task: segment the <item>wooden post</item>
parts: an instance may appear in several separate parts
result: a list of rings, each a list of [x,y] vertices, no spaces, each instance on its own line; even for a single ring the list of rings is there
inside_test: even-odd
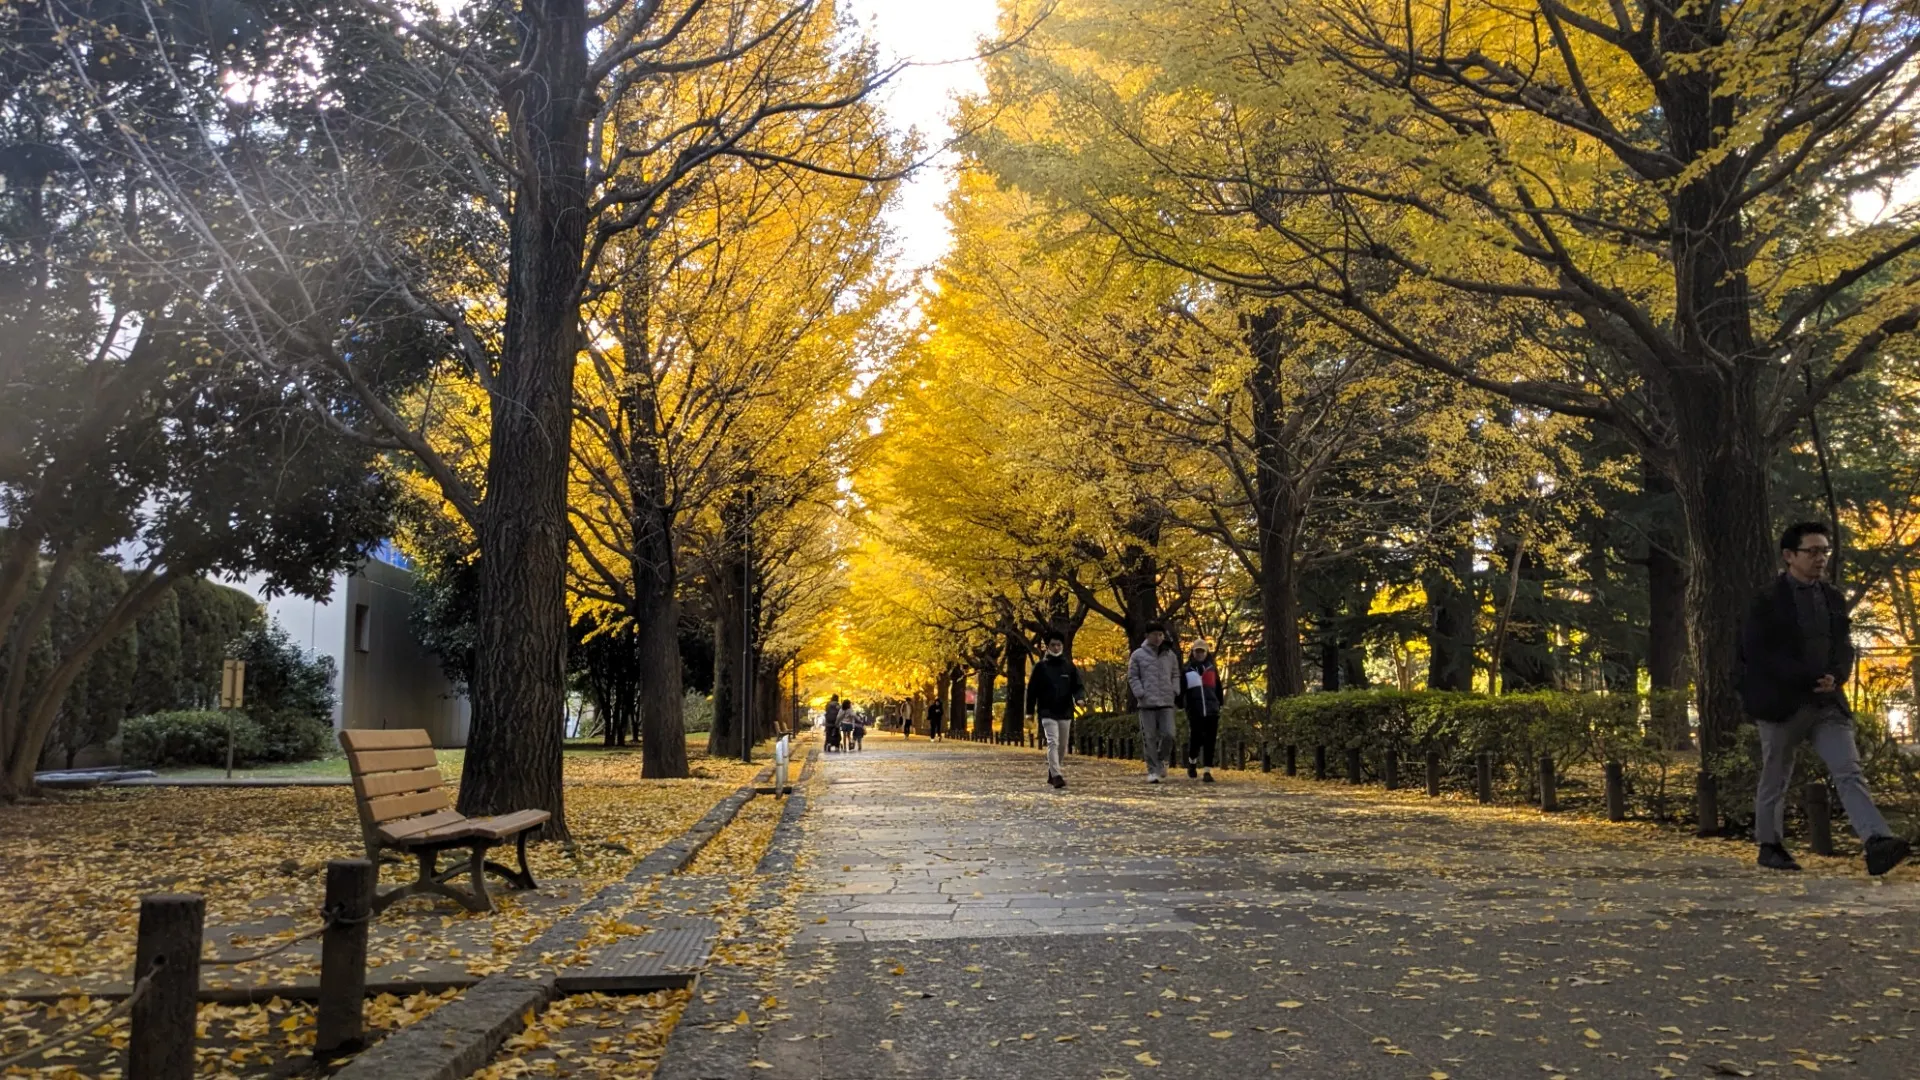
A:
[[[1429,749],[1425,754],[1425,772],[1426,792],[1429,797],[1438,797],[1440,793],[1441,773],[1439,752]]]
[[[1482,751],[1476,755],[1476,786],[1478,801],[1483,804],[1489,804],[1493,801],[1492,790],[1492,756],[1490,752]]]
[[[1399,785],[1399,758],[1398,751],[1394,749],[1386,749],[1384,757],[1384,782],[1387,790],[1396,790]]]
[[[1261,771],[1269,774],[1272,770],[1272,758],[1270,745],[1262,742],[1260,752]]]
[[[1284,774],[1289,777],[1297,777],[1297,745],[1290,743],[1285,746],[1284,761]]]
[[[1696,804],[1698,821],[1696,835],[1702,837],[1711,837],[1719,834],[1719,817],[1717,803],[1717,786],[1715,778],[1710,774],[1702,771],[1697,778]]]
[[[1327,779],[1327,754],[1325,745],[1316,745],[1314,749],[1314,780],[1323,781]]]
[[[1362,754],[1359,748],[1350,747],[1345,751],[1347,782],[1352,785],[1358,785],[1363,782],[1362,761]]]
[[[200,961],[204,920],[204,900],[200,895],[152,894],[141,897],[134,982],[150,977],[149,987],[132,1008],[127,1070],[128,1080],[191,1080],[196,1071],[195,1045]]]
[[[1804,807],[1808,823],[1810,849],[1815,855],[1830,856],[1834,853],[1832,834],[1832,816],[1828,788],[1825,781],[1811,781],[1803,787]]]
[[[1605,763],[1605,784],[1607,816],[1609,821],[1618,822],[1625,820],[1624,768],[1622,762],[1610,760]]]
[[[364,1047],[364,1006],[366,979],[366,954],[376,875],[372,863],[364,859],[336,859],[327,864],[325,909],[337,918],[323,934],[315,1052],[318,1059],[356,1051]]]
[[[1540,804],[1543,812],[1554,812],[1558,810],[1556,781],[1554,763],[1550,755],[1542,754],[1539,759]]]

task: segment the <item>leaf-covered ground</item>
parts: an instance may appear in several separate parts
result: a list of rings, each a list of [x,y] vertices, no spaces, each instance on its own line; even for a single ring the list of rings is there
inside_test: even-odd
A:
[[[243,952],[272,944],[317,921],[326,860],[363,854],[350,788],[104,789],[55,796],[44,804],[0,808],[0,850],[6,851],[7,873],[0,876],[0,990],[124,985],[131,969],[140,894],[158,891],[195,892],[206,896],[210,955]],[[403,978],[441,970],[485,975],[506,966],[525,944],[608,882],[621,878],[646,852],[692,825],[718,800],[752,777],[758,768],[726,760],[696,759],[697,780],[641,781],[638,753],[573,751],[566,756],[567,809],[574,845],[535,844],[529,857],[542,889],[528,895],[495,888],[495,913],[472,916],[447,903],[414,897],[386,911],[371,931],[370,978]],[[311,1008],[281,1003],[254,1007],[203,1006],[203,1062],[217,1070],[256,1075],[312,1043]],[[105,1014],[106,1003],[72,1000],[52,1007],[7,1003],[0,1029],[0,1060],[28,1044],[27,1031],[55,1031],[82,1016]],[[31,1062],[50,1075],[101,1075],[115,1066],[113,1030],[77,1043],[75,1059]],[[273,983],[318,973],[312,944],[238,970],[245,981]],[[369,1018],[377,1026],[398,1027],[436,1008],[447,995],[413,995],[370,1003]],[[408,876],[390,866],[383,880],[397,883]],[[457,763],[442,762],[449,781],[457,777]]]

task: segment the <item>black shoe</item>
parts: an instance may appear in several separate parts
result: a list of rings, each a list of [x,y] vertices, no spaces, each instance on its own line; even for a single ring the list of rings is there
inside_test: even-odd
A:
[[[1760,846],[1757,863],[1760,867],[1783,871],[1796,872],[1801,870],[1801,866],[1781,844],[1769,843]]]
[[[1884,875],[1911,855],[1911,846],[1906,840],[1892,836],[1877,836],[1868,840],[1865,846],[1866,863],[1869,874],[1875,876]]]
[[[1190,779],[1197,777],[1198,771],[1194,763],[1190,761],[1187,766],[1187,774]]]
[[[1049,784],[1056,789],[1063,789],[1067,786],[1063,776],[1059,774],[1054,774],[1049,777]]]
[[[1201,778],[1204,783],[1213,783],[1216,781],[1209,770],[1202,774]]]

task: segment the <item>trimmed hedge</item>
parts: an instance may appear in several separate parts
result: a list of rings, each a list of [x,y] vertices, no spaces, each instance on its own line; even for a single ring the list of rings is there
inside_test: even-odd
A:
[[[1492,760],[1496,784],[1509,799],[1536,797],[1539,757],[1552,756],[1557,771],[1577,793],[1583,781],[1567,775],[1589,767],[1596,773],[1607,760],[1622,762],[1631,799],[1652,816],[1665,817],[1689,805],[1691,781],[1681,791],[1678,773],[1693,771],[1653,745],[1647,732],[1652,706],[1668,704],[1645,696],[1542,692],[1498,696],[1432,691],[1367,690],[1299,695],[1277,701],[1269,708],[1240,697],[1230,700],[1222,713],[1218,752],[1222,765],[1235,765],[1238,746],[1246,745],[1248,768],[1258,768],[1263,747],[1270,753],[1273,769],[1283,768],[1285,746],[1296,746],[1301,774],[1310,774],[1314,747],[1326,747],[1330,777],[1345,777],[1347,751],[1359,752],[1363,780],[1381,780],[1387,751],[1399,753],[1401,785],[1418,787],[1427,751],[1440,756],[1443,786],[1471,789],[1477,754],[1487,752]],[[1138,750],[1139,733],[1135,714],[1091,716],[1075,732],[1078,749],[1081,735]],[[1176,755],[1184,755],[1187,724],[1177,712]]]
[[[190,710],[155,713],[125,721],[121,732],[123,755],[129,764],[147,767],[184,766],[221,766],[225,765],[229,716],[225,712],[210,710]],[[266,750],[267,739],[260,726],[245,715],[237,712],[231,717],[236,763],[259,761]]]

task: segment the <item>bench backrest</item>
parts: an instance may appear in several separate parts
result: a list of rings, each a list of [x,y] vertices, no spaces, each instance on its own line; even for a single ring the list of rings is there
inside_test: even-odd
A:
[[[338,739],[347,754],[354,791],[371,858],[378,846],[378,830],[383,826],[424,826],[460,820],[441,776],[430,738],[425,729],[362,730],[340,730]]]

